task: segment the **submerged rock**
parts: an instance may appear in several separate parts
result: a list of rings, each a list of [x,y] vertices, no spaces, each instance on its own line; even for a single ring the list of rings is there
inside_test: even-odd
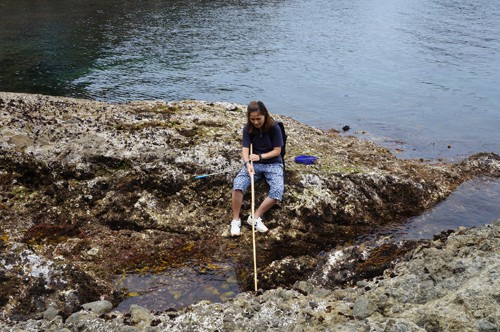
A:
[[[250,228],[243,228],[241,238],[234,239],[227,236],[230,218],[230,193],[233,177],[241,167],[240,154],[241,130],[245,121],[244,106],[234,104],[197,101],[164,102],[158,101],[117,104],[57,97],[0,92],[0,189],[2,200],[0,204],[2,230],[0,243],[1,317],[10,321],[41,317],[51,305],[66,318],[88,302],[106,300],[116,305],[124,296],[113,284],[114,275],[125,272],[157,272],[198,260],[207,263],[229,259],[239,267],[238,277],[244,289],[252,287],[252,238]],[[500,173],[500,156],[493,154],[477,154],[458,164],[434,163],[398,159],[387,150],[368,142],[307,126],[287,117],[276,115],[276,119],[285,123],[288,135],[286,163],[286,192],[282,203],[264,216],[270,232],[257,235],[257,248],[263,288],[289,287],[298,281],[318,276],[316,262],[321,266],[327,265],[325,258],[317,258],[318,253],[350,245],[358,238],[422,212],[444,199],[463,181],[480,174],[498,177]],[[332,288],[341,283],[355,283],[361,278],[371,278],[391,267],[397,255],[403,256],[413,248],[401,251],[394,246],[374,250],[391,259],[380,260],[383,255],[375,255],[377,264],[361,260],[352,266],[358,277],[337,278],[332,271],[323,285],[318,278],[310,280],[317,286]],[[318,156],[314,165],[295,164],[292,157],[302,154]],[[258,203],[266,196],[266,185],[260,182],[256,187]],[[37,257],[28,272],[24,266],[29,257]],[[197,180],[194,175],[227,172]],[[339,317],[349,320],[353,313],[342,312]],[[242,209],[247,213],[251,207],[247,198]]]

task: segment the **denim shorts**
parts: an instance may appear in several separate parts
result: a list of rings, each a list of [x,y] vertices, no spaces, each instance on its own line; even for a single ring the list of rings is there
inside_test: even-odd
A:
[[[284,190],[284,180],[283,167],[282,163],[263,164],[259,163],[254,163],[254,182],[257,182],[263,178],[265,178],[266,182],[269,184],[270,188],[268,196],[273,199],[281,201]],[[246,167],[243,167],[235,177],[233,186],[233,190],[241,190],[244,194],[251,184],[251,179]]]

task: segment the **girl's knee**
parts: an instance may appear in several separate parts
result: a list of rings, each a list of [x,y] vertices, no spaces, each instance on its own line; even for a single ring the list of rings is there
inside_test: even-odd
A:
[[[282,200],[283,193],[284,193],[283,189],[279,190],[281,189],[275,190],[277,189],[272,190],[274,189],[270,190],[268,197],[276,201],[277,202]]]

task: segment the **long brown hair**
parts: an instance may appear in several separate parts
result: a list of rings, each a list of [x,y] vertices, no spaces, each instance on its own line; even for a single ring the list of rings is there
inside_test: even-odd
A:
[[[262,130],[265,133],[269,132],[274,124],[274,119],[272,118],[263,102],[259,101],[251,101],[247,107],[247,129],[250,134],[253,134],[256,130],[251,121],[250,120],[250,114],[254,112],[260,112],[260,114],[264,116],[264,124]]]

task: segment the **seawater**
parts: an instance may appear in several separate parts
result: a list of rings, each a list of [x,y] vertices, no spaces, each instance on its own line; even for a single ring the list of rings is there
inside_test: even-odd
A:
[[[139,305],[154,311],[179,310],[199,301],[224,302],[234,297],[240,293],[241,289],[236,278],[234,266],[229,262],[218,262],[213,264],[208,268],[199,262],[188,262],[186,266],[169,269],[160,273],[131,273],[118,276],[115,280],[115,285],[127,298],[118,305],[114,310],[128,312],[131,305]]]
[[[500,7],[496,1],[440,0],[335,0],[289,0],[135,1],[58,0],[35,2],[0,0],[0,90],[39,93],[89,98],[113,102],[143,99],[229,101],[245,104],[254,99],[264,100],[271,112],[292,116],[298,120],[323,129],[350,127],[353,134],[388,147],[404,158],[460,159],[477,152],[500,152]]]
[[[466,182],[459,186],[447,199],[421,215],[410,218],[404,225],[400,225],[390,231],[394,240],[415,239],[432,239],[434,235],[451,230],[455,230],[457,226],[468,227],[473,227],[489,223],[500,218],[500,179],[485,177],[481,177]]]

